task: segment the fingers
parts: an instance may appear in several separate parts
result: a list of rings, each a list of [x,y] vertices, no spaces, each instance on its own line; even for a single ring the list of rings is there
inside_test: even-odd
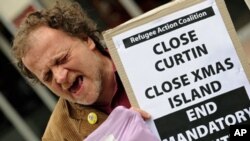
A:
[[[135,111],[139,113],[142,117],[144,120],[150,119],[151,117],[151,115],[145,111],[138,108],[132,107],[130,109]]]

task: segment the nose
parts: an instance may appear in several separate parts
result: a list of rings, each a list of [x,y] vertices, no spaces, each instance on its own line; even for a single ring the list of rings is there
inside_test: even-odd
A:
[[[65,83],[67,80],[67,74],[68,70],[64,68],[59,66],[55,66],[53,69],[52,67],[52,71],[54,75],[54,80],[55,78],[56,83],[61,84]]]

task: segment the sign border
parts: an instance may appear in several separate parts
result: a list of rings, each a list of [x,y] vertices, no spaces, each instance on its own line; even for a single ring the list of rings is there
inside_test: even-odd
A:
[[[113,37],[122,33],[126,31],[134,28],[138,26],[159,18],[172,13],[177,12],[177,11],[200,3],[204,1],[205,0],[176,0],[161,6],[146,13],[140,16],[130,20],[112,29],[103,32],[104,39],[109,50],[111,57],[113,60],[119,75],[127,93],[130,102],[132,106],[136,107],[140,107],[135,97],[135,94],[132,89],[131,85],[126,74],[125,70],[113,41],[112,38]],[[232,21],[229,14],[225,3],[224,0],[215,0],[224,23],[238,56],[245,73],[248,79],[249,82],[250,80],[250,70],[249,66],[247,62],[246,56],[240,42]]]

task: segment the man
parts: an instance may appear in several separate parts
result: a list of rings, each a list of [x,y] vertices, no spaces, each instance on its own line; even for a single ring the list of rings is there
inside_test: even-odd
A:
[[[58,102],[52,114],[44,134],[42,140],[47,141],[57,141],[61,140],[76,141],[80,141],[84,139],[104,121],[114,108],[120,105],[130,108],[130,104],[117,74],[113,63],[109,55],[102,42],[101,34],[97,30],[95,24],[90,20],[77,3],[69,3],[65,4],[57,3],[54,7],[50,9],[32,13],[25,20],[18,31],[13,42],[13,55],[17,58],[19,67],[24,74],[35,81],[40,82],[51,90],[55,94],[60,97]],[[138,110],[144,118],[149,118],[148,114]]]

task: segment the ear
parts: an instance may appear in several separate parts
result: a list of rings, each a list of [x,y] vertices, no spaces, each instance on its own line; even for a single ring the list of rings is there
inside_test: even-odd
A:
[[[95,43],[89,36],[87,39],[87,44],[88,48],[92,50],[96,48]]]

